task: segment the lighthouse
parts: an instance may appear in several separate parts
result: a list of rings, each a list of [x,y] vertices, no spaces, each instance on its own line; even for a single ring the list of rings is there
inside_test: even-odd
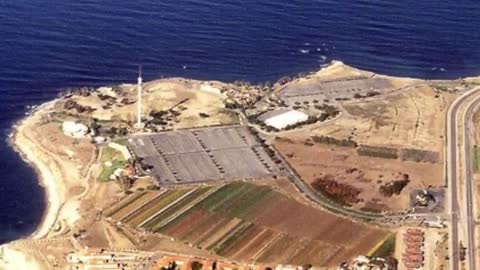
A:
[[[145,126],[144,125],[142,122],[142,89],[143,91],[142,86],[143,81],[142,76],[142,68],[140,65],[139,70],[139,75],[137,83],[137,122],[135,125],[136,128],[141,129]]]

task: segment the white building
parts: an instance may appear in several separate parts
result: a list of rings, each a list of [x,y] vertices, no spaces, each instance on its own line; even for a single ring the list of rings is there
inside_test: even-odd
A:
[[[86,138],[89,132],[89,128],[87,126],[80,123],[76,123],[71,121],[65,121],[67,122],[63,122],[62,128],[65,135],[76,138]]]
[[[295,110],[288,109],[284,110],[279,110],[268,112],[260,116],[259,120],[264,122],[267,125],[276,128],[280,130],[286,127],[297,123],[306,121],[308,119],[308,115],[302,112]]]

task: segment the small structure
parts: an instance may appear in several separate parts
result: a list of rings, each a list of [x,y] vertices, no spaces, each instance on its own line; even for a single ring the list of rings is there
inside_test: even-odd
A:
[[[75,138],[86,138],[89,132],[89,128],[85,125],[71,121],[67,121],[62,124],[63,133],[66,135]]]
[[[128,149],[128,147],[114,142],[110,142],[108,145],[108,147],[109,147],[122,153],[122,154],[126,161],[127,160],[131,160],[132,158],[131,154]]]
[[[112,87],[101,87],[96,90],[99,94],[113,98],[117,98],[118,95],[115,92]]]
[[[263,122],[267,125],[276,128],[280,130],[285,128],[288,126],[303,122],[308,120],[308,115],[302,112],[296,110],[290,109],[280,109],[282,110],[277,110],[265,113],[261,115],[258,119]]]
[[[143,129],[145,126],[145,125],[142,121],[142,93],[143,89],[142,85],[143,83],[141,66],[139,69],[139,75],[137,83],[137,121],[135,125],[135,128],[139,129]]]
[[[208,82],[203,82],[200,86],[200,91],[201,91],[214,94],[223,98],[224,96],[221,91],[221,90],[213,86],[212,83]]]

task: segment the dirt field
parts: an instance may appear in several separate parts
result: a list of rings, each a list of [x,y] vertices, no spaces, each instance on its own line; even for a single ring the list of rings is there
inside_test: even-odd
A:
[[[360,202],[353,206],[357,208],[369,208],[365,210],[402,210],[407,208],[410,190],[424,188],[428,185],[443,185],[443,165],[439,163],[416,162],[359,156],[355,148],[344,147],[322,144],[306,145],[297,137],[293,140],[276,139],[274,145],[305,181],[311,184],[318,178],[331,175],[335,181],[353,186],[361,191],[359,195]],[[399,196],[395,195],[389,198],[380,194],[379,189],[381,185],[394,180],[399,180],[403,174],[408,174],[410,182]]]
[[[342,118],[313,129],[312,133],[319,135],[326,135],[338,138],[349,138],[361,144],[374,145],[386,145],[417,148],[442,153],[444,141],[445,119],[448,106],[455,97],[451,94],[435,91],[427,85],[406,88],[399,92],[390,94],[382,99],[377,99],[349,102],[343,106],[345,110]]]
[[[125,198],[126,204],[120,202],[118,211],[111,213],[112,217],[117,217],[127,209],[133,209],[132,205],[141,210],[134,214],[150,220],[139,226],[146,230],[164,234],[179,240],[186,241],[195,247],[211,251],[218,255],[242,261],[255,261],[265,263],[294,263],[298,264],[313,263],[319,266],[333,266],[356,255],[364,254],[386,235],[386,231],[367,227],[308,206],[284,195],[267,186],[259,186],[251,183],[235,182],[205,193],[212,188],[201,188],[191,192],[193,188],[183,188],[186,197],[171,205],[163,204],[163,208],[156,207],[154,211],[150,211],[151,207],[143,207],[139,204],[147,194]],[[171,190],[158,196],[158,200],[170,197]],[[203,199],[197,200],[203,194],[207,194]]]

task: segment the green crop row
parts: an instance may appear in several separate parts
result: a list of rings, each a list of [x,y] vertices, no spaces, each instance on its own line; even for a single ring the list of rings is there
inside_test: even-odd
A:
[[[233,234],[231,235],[219,245],[218,246],[214,248],[215,253],[221,256],[225,255],[230,250],[235,247],[236,243],[244,238],[249,234],[255,231],[256,226],[252,223],[245,223],[245,225],[243,226]]]
[[[142,207],[146,210],[144,211],[140,211],[134,215],[127,218],[124,222],[128,223],[132,227],[136,227],[140,224],[145,220],[159,211],[189,191],[188,189],[178,189],[174,190],[170,190],[165,193],[161,196],[156,198]]]
[[[145,224],[143,227],[151,231],[157,231],[163,226],[162,222],[166,219],[170,217],[196,199],[205,193],[210,189],[208,188],[201,188],[196,190],[187,196],[183,198],[177,202]]]

